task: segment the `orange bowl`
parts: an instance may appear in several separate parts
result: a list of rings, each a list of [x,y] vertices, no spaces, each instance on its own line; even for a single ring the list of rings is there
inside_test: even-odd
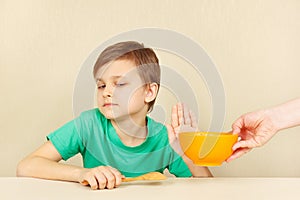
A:
[[[238,138],[237,134],[228,133],[206,132],[184,132],[179,134],[179,141],[184,154],[194,162],[194,164],[204,166],[216,166],[220,165],[233,153],[232,146],[237,142]]]

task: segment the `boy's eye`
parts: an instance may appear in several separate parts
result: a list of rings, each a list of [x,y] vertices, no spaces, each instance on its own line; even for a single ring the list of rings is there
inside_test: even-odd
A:
[[[120,87],[126,85],[126,83],[120,82],[115,84],[117,85],[115,86]]]
[[[103,89],[107,86],[104,84],[99,85],[98,86],[97,85],[98,89]]]

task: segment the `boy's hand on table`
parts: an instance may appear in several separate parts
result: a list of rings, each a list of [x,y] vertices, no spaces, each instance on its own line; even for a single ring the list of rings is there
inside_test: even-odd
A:
[[[169,140],[170,144],[174,150],[176,152],[180,155],[183,155],[183,152],[180,146],[179,142],[178,137],[181,132],[185,132],[196,131],[197,129],[197,122],[196,118],[194,114],[191,110],[189,110],[187,106],[182,103],[177,103],[179,104],[174,105],[172,109],[171,120],[171,125],[167,124],[166,126],[168,131]]]
[[[98,167],[93,168],[87,169],[89,168],[84,168],[81,173],[80,173],[78,182],[82,184],[83,185],[90,185],[91,189],[103,189],[107,188],[108,189],[112,189],[120,185],[124,176],[116,169],[112,167],[108,166],[100,166]]]

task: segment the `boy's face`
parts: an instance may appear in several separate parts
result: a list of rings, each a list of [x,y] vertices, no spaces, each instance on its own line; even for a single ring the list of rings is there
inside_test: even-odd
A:
[[[109,119],[119,119],[123,117],[131,117],[135,121],[134,119],[145,119],[148,107],[145,98],[147,94],[147,90],[138,73],[137,68],[133,62],[128,60],[117,60],[111,62],[100,68],[96,75],[98,91],[97,95],[98,107],[103,115]]]

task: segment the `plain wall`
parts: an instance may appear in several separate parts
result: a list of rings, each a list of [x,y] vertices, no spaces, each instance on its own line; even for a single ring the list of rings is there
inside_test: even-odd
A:
[[[0,0],[0,83],[1,93],[0,104],[1,108],[0,117],[0,156],[1,160],[0,176],[15,176],[15,171],[18,161],[41,145],[45,140],[46,135],[73,118],[72,98],[75,81],[82,64],[92,51],[109,38],[123,32],[145,27],[154,27],[172,30],[187,36],[202,46],[215,64],[222,78],[226,96],[226,113],[223,131],[229,130],[233,121],[243,113],[272,106],[300,96],[300,11],[300,2],[296,0],[268,0],[224,1],[220,0],[200,1],[187,0],[183,1],[145,1],[133,0],[113,2],[109,1],[50,0],[46,1],[31,0],[23,1],[13,1]],[[210,168],[215,176],[300,176],[300,146],[300,126],[279,132],[266,146],[254,150],[243,157],[228,164]],[[196,82],[194,86],[199,92],[199,98],[205,99],[201,103],[201,129],[209,126],[211,114],[209,94],[201,88],[204,84],[187,73],[191,82]],[[180,65],[181,61],[163,52],[157,51],[161,61],[181,70]],[[157,103],[164,105],[168,100],[168,94],[162,90]],[[69,162],[80,164],[80,158],[76,157]]]

